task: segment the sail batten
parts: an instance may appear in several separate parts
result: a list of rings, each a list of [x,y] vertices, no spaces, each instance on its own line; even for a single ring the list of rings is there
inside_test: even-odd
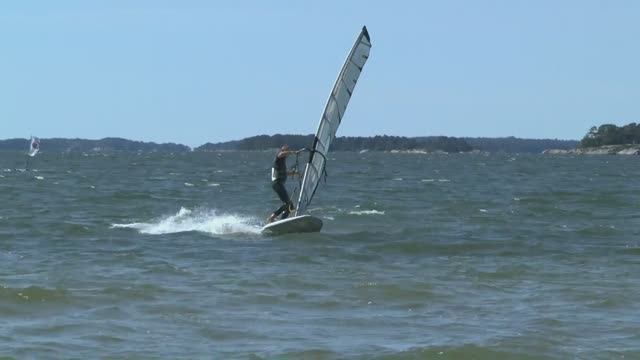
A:
[[[325,174],[326,156],[330,146],[336,135],[336,131],[342,120],[360,74],[368,58],[371,46],[370,37],[367,30],[364,26],[348,55],[337,78],[331,91],[320,120],[303,177],[296,208],[296,216],[304,213],[308,207],[316,191],[323,174]],[[317,152],[322,156],[315,156]]]

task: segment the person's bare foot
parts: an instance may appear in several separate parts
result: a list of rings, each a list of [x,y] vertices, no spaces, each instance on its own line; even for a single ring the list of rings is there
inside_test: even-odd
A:
[[[276,217],[276,215],[274,214],[272,214],[268,217],[267,222],[268,223],[270,223],[274,221]]]

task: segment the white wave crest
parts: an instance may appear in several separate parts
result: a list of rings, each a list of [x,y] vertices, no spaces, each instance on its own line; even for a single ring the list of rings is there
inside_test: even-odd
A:
[[[350,211],[349,214],[352,215],[384,215],[385,213],[385,211],[373,210],[363,210],[359,211]]]
[[[138,230],[140,233],[156,235],[195,231],[215,235],[241,233],[258,234],[261,230],[257,220],[253,218],[234,214],[217,214],[215,210],[199,210],[193,211],[187,208],[181,207],[178,213],[148,223],[140,222],[125,224],[112,224],[111,228],[129,228]]]

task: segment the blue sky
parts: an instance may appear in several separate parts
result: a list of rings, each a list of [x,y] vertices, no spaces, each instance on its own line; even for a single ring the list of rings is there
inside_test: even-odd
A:
[[[390,135],[505,136],[580,139],[593,124],[640,122],[640,1],[316,1],[16,1],[0,3],[0,138],[37,136],[96,138],[115,136],[138,140],[182,143],[193,146],[261,134],[314,133],[329,92],[346,55],[363,24],[369,28],[373,49],[337,135],[349,136]]]

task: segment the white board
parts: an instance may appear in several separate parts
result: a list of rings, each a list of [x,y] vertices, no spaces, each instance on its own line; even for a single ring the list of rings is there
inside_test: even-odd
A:
[[[323,224],[321,219],[310,215],[303,215],[299,216],[295,216],[273,222],[266,225],[262,228],[262,233],[277,235],[292,233],[315,232],[319,232],[321,229]]]

